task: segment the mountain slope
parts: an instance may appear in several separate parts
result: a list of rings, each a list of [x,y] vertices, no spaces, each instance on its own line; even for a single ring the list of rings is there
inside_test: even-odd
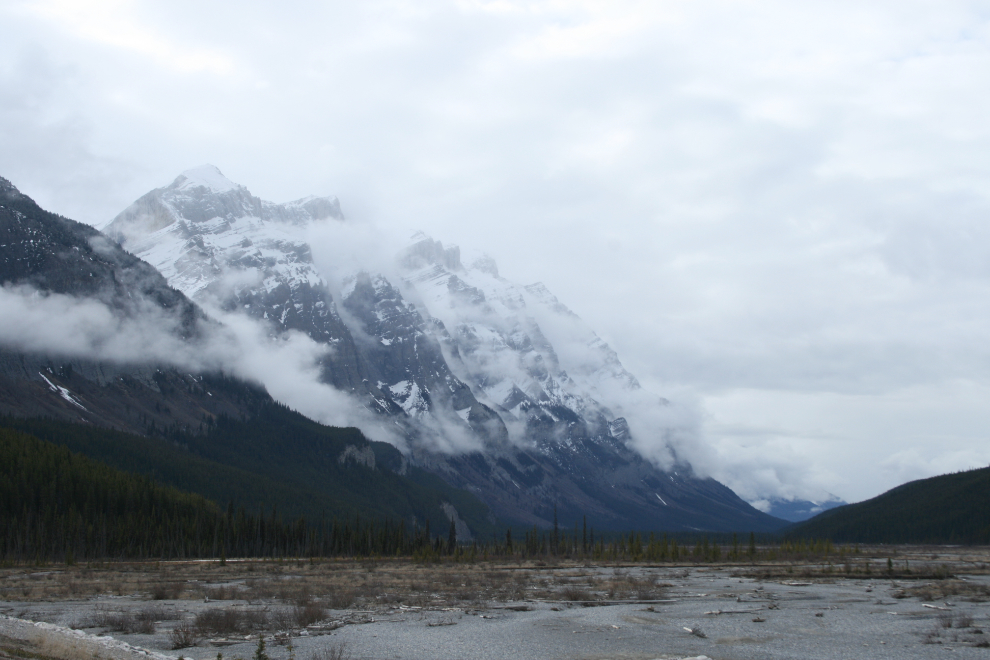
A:
[[[209,308],[240,313],[264,324],[273,339],[297,329],[331,350],[321,359],[321,380],[355,396],[355,405],[372,413],[365,425],[390,430],[406,448],[409,461],[478,496],[502,519],[529,525],[551,526],[554,510],[571,519],[584,515],[599,528],[770,530],[784,523],[750,507],[722,484],[694,476],[690,467],[671,447],[679,431],[671,426],[669,404],[643,390],[613,352],[540,284],[521,288],[499,277],[493,260],[481,257],[464,266],[459,251],[424,236],[417,237],[393,268],[358,270],[338,281],[328,279],[316,266],[308,239],[314,226],[325,230],[319,249],[334,251],[336,229],[344,222],[335,198],[323,198],[319,213],[299,202],[280,205],[259,200],[209,165],[182,173],[171,185],[151,191],[116,217],[106,229],[128,249],[159,268],[177,288]],[[566,324],[566,342],[583,346],[579,365],[563,364],[543,320],[555,328]]]
[[[263,387],[224,374],[223,352],[237,339],[166,282],[158,272],[93,229],[42,210],[7,181],[0,178],[0,259],[3,263],[0,304],[8,312],[0,331],[0,414],[19,418],[46,417],[169,440],[219,467],[216,474],[226,474],[235,492],[244,493],[251,475],[289,508],[314,516],[337,511],[375,517],[390,515],[412,521],[439,521],[462,512],[476,531],[487,531],[493,523],[486,507],[472,496],[408,467],[394,446],[371,442],[357,430],[324,427],[276,404]],[[133,451],[142,442],[111,434],[89,444],[108,463],[128,458],[147,474],[156,473],[149,455]],[[196,489],[222,501],[235,497],[202,482],[206,469],[200,460],[195,470],[158,444],[157,455],[170,457],[172,483]],[[66,427],[50,436],[51,440],[81,434]]]
[[[28,435],[7,429],[0,429],[0,519],[3,531],[0,535],[0,556],[7,560],[63,560],[111,557],[203,555],[200,539],[211,539],[220,511],[216,504],[203,498],[159,485],[147,479],[124,473]]]
[[[837,542],[882,543],[990,543],[990,467],[909,482],[864,502],[842,506],[822,513],[807,521],[788,528],[786,535],[792,538],[828,538]]]
[[[122,212],[105,228],[107,235],[156,268],[178,289],[191,299],[227,310],[235,309],[270,324],[274,333],[296,330],[334,348],[333,360],[323,362],[323,380],[342,390],[378,394],[368,383],[367,375],[351,335],[341,319],[326,283],[313,266],[310,247],[299,236],[299,229],[314,221],[344,219],[336,198],[307,198],[279,206],[256,198],[243,187],[232,183],[210,165],[183,172],[171,185],[147,193]],[[381,396],[365,397],[370,407],[376,407]]]
[[[45,211],[0,177],[0,292],[8,319],[0,335],[0,414],[42,415],[109,426],[140,433],[172,427],[193,429],[218,415],[244,417],[258,398],[268,396],[255,387],[227,380],[204,382],[204,377],[163,365],[156,355],[145,354],[151,344],[120,344],[128,329],[143,332],[153,325],[155,334],[170,341],[166,348],[195,347],[212,328],[200,309],[174,288],[152,267],[122,249],[93,228]],[[99,353],[119,353],[119,359],[100,359]]]
[[[285,511],[262,507],[259,512],[228,506],[226,512],[215,502],[100,463],[68,449],[7,428],[0,428],[0,561],[21,563],[97,559],[184,559],[202,557],[301,557],[410,554],[430,542],[421,528],[407,526],[403,521],[351,517],[341,520],[328,517],[305,520],[285,516]],[[59,438],[77,439],[70,425],[62,423]],[[121,435],[99,429],[106,436]]]
[[[25,432],[124,471],[148,476],[159,482],[215,501],[267,514],[275,507],[286,518],[305,517],[312,522],[325,518],[380,520],[386,518],[422,524],[429,519],[442,530],[452,510],[463,524],[458,533],[463,540],[493,531],[493,522],[487,509],[475,498],[404,464],[401,453],[386,443],[368,443],[358,430],[324,427],[273,402],[267,402],[247,422],[221,417],[201,435],[174,433],[165,438],[143,437],[93,426],[49,420],[0,417],[0,426]]]

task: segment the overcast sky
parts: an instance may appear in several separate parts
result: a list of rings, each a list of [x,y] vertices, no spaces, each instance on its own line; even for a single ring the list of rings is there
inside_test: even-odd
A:
[[[906,480],[990,462],[990,2],[931,1],[559,1],[167,2],[6,0],[0,4],[0,173],[48,209],[99,226],[149,189],[169,184],[181,170],[209,162],[265,200],[285,201],[311,194],[337,194],[350,221],[372,223],[392,233],[419,227],[446,243],[486,249],[512,281],[542,281],[604,337],[648,388],[698,407],[705,439],[725,464],[716,474],[748,498],[829,491],[850,501],[867,498]]]

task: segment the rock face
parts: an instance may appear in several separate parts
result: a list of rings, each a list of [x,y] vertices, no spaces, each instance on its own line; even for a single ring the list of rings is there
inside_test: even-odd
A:
[[[583,516],[597,528],[764,530],[779,527],[781,522],[754,509],[716,481],[698,478],[667,448],[658,453],[670,470],[661,470],[636,447],[664,446],[665,428],[651,427],[648,420],[663,418],[664,401],[643,391],[615,353],[542,285],[518,286],[500,277],[494,260],[483,255],[465,261],[459,249],[418,234],[388,273],[358,270],[339,282],[329,282],[315,265],[306,227],[322,222],[330,233],[345,222],[336,198],[310,198],[280,205],[260,200],[209,165],[184,172],[169,186],[151,191],[114,218],[106,233],[163,273],[170,283],[195,301],[246,314],[264,323],[273,338],[295,329],[332,348],[321,363],[322,381],[355,395],[355,400],[404,437],[410,461],[479,496],[504,521],[548,527],[556,518],[568,527]],[[565,360],[554,347],[568,346]],[[643,429],[657,437],[638,437]]]

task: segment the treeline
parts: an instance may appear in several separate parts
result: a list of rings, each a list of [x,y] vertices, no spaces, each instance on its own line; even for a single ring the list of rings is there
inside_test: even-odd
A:
[[[219,514],[216,505],[201,497],[159,485],[145,478],[121,472],[31,436],[8,429],[0,429],[0,518],[3,530],[0,539],[0,555],[6,560],[42,560],[128,556],[179,555],[192,550],[189,542],[206,533]]]
[[[675,562],[705,563],[792,560],[827,558],[832,555],[842,557],[852,552],[848,547],[837,548],[828,540],[783,540],[772,534],[705,533],[685,532],[668,533],[635,531],[623,532],[597,532],[583,520],[576,522],[573,531],[555,525],[552,529],[533,528],[523,531],[521,540],[510,528],[503,539],[493,538],[489,543],[436,547],[432,556],[440,557],[445,547],[454,547],[453,556],[473,559],[479,555],[484,558],[541,559],[568,559],[607,562],[647,562],[652,563]]]

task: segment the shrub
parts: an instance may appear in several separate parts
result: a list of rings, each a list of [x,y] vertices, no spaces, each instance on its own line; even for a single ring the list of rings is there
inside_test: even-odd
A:
[[[295,621],[298,626],[303,627],[320,622],[327,618],[327,608],[319,603],[311,602],[305,604],[296,606],[294,611]]]
[[[335,641],[329,645],[316,650],[310,655],[310,660],[348,660],[352,657],[348,650],[345,642],[341,641]]]
[[[171,648],[174,650],[195,646],[199,641],[199,636],[195,628],[187,623],[183,622],[173,628],[169,634],[169,640],[171,644]]]
[[[212,633],[217,634],[228,634],[243,631],[244,625],[240,612],[229,608],[212,608],[203,611],[196,615],[194,625],[197,631],[206,634]]]

